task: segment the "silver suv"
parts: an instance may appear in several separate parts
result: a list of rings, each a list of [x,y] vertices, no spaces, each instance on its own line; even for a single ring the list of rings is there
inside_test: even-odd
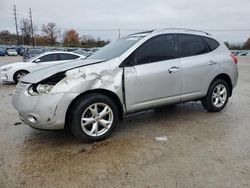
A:
[[[129,113],[142,110],[155,108],[161,106],[195,100],[201,100],[202,104],[208,112],[219,112],[225,107],[238,79],[237,59],[227,49],[223,42],[219,42],[210,34],[199,31],[183,29],[163,29],[132,34],[111,43],[84,60],[76,60],[71,63],[57,65],[29,74],[23,78],[16,88],[13,98],[13,103],[20,115],[22,121],[34,128],[43,129],[61,129],[68,127],[79,140],[96,140],[105,138],[109,136],[123,116]]]

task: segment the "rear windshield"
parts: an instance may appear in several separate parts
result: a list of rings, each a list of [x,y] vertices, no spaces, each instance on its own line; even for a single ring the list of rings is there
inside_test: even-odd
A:
[[[135,44],[143,38],[144,37],[126,37],[117,40],[107,45],[90,56],[86,59],[93,59],[106,60],[115,58],[120,56],[124,53]]]

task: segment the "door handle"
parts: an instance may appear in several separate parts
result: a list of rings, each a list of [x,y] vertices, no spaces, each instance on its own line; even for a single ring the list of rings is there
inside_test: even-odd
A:
[[[207,64],[210,65],[214,65],[218,64],[218,63],[214,61],[211,61]]]
[[[168,70],[170,74],[173,73],[180,71],[180,67],[172,66],[174,67],[169,68]]]

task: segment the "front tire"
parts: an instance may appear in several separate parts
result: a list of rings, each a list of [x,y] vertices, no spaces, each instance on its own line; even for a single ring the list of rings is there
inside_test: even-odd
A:
[[[228,101],[229,97],[229,87],[227,83],[227,82],[222,79],[215,79],[211,84],[208,90],[208,92],[205,98],[201,101],[203,106],[207,111],[212,112],[218,112],[222,110],[226,105]]]
[[[95,141],[104,139],[108,137],[114,130],[118,123],[118,112],[117,107],[113,100],[106,96],[101,94],[94,93],[79,98],[73,105],[72,111],[74,110],[71,114],[71,124],[70,126],[72,134],[80,141]]]
[[[23,77],[30,72],[23,70],[20,71],[18,71],[14,74],[13,79],[16,85],[19,81],[20,81],[22,77]]]

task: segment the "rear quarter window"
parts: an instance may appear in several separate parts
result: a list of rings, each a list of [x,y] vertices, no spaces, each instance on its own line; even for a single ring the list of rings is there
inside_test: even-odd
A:
[[[205,37],[204,37],[206,42],[207,42],[208,45],[211,51],[213,51],[219,47],[220,46],[219,42],[218,42],[215,40],[211,38]]]

